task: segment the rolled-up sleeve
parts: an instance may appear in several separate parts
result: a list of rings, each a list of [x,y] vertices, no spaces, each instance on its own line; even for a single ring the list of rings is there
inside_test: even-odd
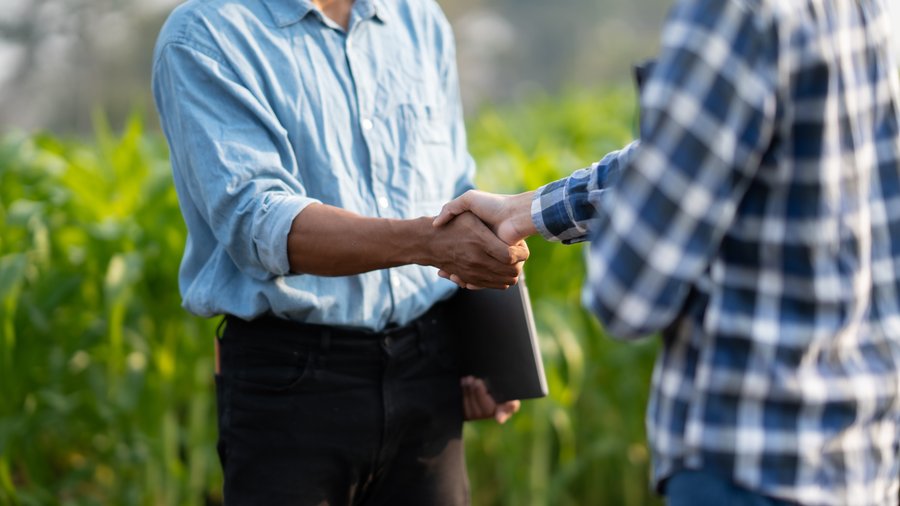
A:
[[[307,205],[318,201],[307,196],[298,175],[296,158],[285,130],[268,104],[258,98],[246,87],[231,65],[213,51],[170,42],[159,51],[154,67],[153,90],[163,129],[169,143],[176,186],[183,207],[192,206],[241,272],[259,280],[290,273],[287,251],[287,237],[293,220]]]

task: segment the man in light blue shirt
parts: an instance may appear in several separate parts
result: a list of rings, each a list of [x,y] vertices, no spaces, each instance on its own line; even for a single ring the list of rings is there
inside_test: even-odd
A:
[[[219,450],[225,474],[225,499],[233,504],[457,504],[469,501],[460,437],[463,412],[454,341],[443,301],[456,287],[438,277],[436,268],[460,274],[479,286],[503,288],[515,283],[528,252],[524,244],[506,245],[471,213],[438,231],[430,220],[444,202],[472,187],[473,163],[467,151],[458,90],[453,36],[446,20],[433,0],[384,1],[380,0],[192,0],[175,9],[161,32],[154,55],[153,91],[169,145],[176,186],[189,234],[179,278],[185,309],[202,316],[227,315],[217,385],[220,432]],[[467,412],[471,416],[495,413],[491,404]],[[498,420],[509,415],[515,404],[499,406]]]

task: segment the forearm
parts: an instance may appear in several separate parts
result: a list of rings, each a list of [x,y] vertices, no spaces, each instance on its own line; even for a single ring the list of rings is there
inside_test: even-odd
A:
[[[341,276],[350,275],[409,264],[433,265],[434,260],[430,258],[427,237],[432,231],[430,218],[403,220],[365,217],[336,207],[320,204],[312,204],[294,218],[288,238],[288,257],[292,272],[326,276]]]

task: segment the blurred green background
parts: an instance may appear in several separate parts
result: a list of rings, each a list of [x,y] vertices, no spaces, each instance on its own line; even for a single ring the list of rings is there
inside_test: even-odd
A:
[[[212,352],[215,321],[195,318],[181,310],[176,275],[186,235],[173,188],[167,152],[149,97],[150,52],[160,24],[177,0],[4,0],[0,16],[0,418],[0,505],[220,505],[221,473],[217,457]],[[460,0],[441,2],[455,28],[471,150],[478,163],[481,188],[505,193],[532,189],[586,165],[632,139],[636,104],[630,81],[630,64],[654,54],[667,0]],[[526,269],[550,391],[549,398],[524,402],[522,411],[503,427],[488,421],[466,424],[466,445],[474,505],[659,505],[649,486],[649,460],[643,420],[656,339],[626,344],[611,341],[580,305],[583,247],[563,246],[533,239]]]
[[[120,125],[137,106],[147,111],[148,125],[156,131],[149,85],[153,45],[162,21],[180,0],[0,0],[0,128],[12,126],[28,129],[46,128],[58,133],[88,134],[92,129],[91,110],[100,105],[113,125]],[[463,101],[469,115],[477,114],[484,105],[527,103],[536,92],[554,96],[571,87],[583,88],[612,83],[629,83],[629,65],[656,52],[658,32],[670,0],[561,0],[554,2],[539,0],[438,0],[455,29]]]
[[[221,474],[215,451],[216,430],[212,376],[212,346],[215,321],[193,318],[180,309],[176,275],[185,233],[173,189],[165,144],[159,134],[145,131],[144,120],[134,115],[120,132],[113,132],[99,114],[91,140],[71,140],[45,133],[9,133],[0,144],[0,362],[0,504],[135,505],[217,504],[220,500]],[[466,434],[469,469],[475,505],[650,504],[655,500],[648,488],[648,454],[645,444],[643,413],[655,343],[625,344],[611,342],[578,304],[583,273],[581,246],[567,247],[531,240],[532,256],[526,267],[550,389],[549,398],[525,402],[522,411],[503,427],[486,421],[468,424]],[[485,188],[507,192],[536,187],[631,139],[634,105],[631,90],[613,88],[533,100],[513,107],[486,108],[470,120],[471,149],[480,165],[479,184]]]

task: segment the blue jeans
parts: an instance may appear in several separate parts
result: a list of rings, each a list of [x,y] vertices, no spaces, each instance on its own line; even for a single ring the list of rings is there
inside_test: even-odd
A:
[[[666,487],[666,506],[788,506],[792,503],[766,497],[752,491],[740,487],[729,480],[707,471],[684,470],[676,473],[668,480]]]

